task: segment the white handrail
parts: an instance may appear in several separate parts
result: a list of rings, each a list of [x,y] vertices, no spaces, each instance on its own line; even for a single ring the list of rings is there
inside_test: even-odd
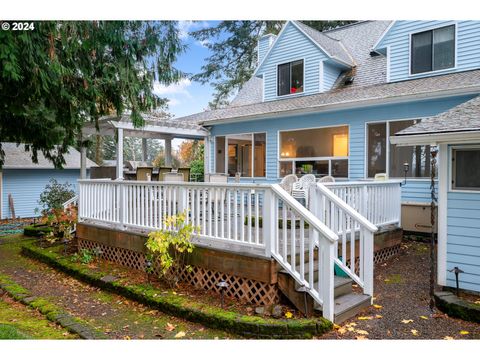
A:
[[[69,205],[73,204],[77,204],[78,202],[78,197],[79,199],[78,195],[75,195],[75,196],[66,201],[62,204],[63,209],[66,209]]]

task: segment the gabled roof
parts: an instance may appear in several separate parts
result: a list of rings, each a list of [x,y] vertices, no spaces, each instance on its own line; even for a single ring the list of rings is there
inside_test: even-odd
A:
[[[3,169],[54,169],[53,165],[49,160],[45,158],[41,152],[38,152],[38,164],[33,163],[31,155],[31,151],[25,151],[24,144],[17,145],[16,143],[2,142],[2,148],[5,153],[5,161]],[[80,153],[74,148],[70,146],[68,153],[64,155],[66,163],[63,168],[66,169],[80,169]],[[86,167],[89,168],[93,166],[97,166],[92,160],[87,159]]]
[[[243,121],[261,118],[284,116],[300,112],[317,112],[340,108],[354,107],[405,100],[428,98],[466,94],[480,94],[480,70],[469,71],[399,82],[378,84],[360,87],[347,87],[322,93],[286,99],[262,102],[240,106],[232,106],[221,109],[207,111],[180,118],[179,121],[191,121],[206,125],[221,122]]]
[[[345,66],[350,67],[355,66],[355,63],[353,59],[346,48],[342,45],[340,41],[333,39],[318,31],[298,21],[287,21],[271,46],[254,72],[255,77],[268,58],[272,50],[280,40],[285,29],[291,24],[294,26],[310,40],[333,61]]]
[[[372,46],[372,50],[377,50],[381,44],[381,43],[386,36],[390,31],[396,22],[397,21],[391,21],[390,25],[389,25],[378,39],[375,43],[373,47]]]
[[[480,131],[480,95],[472,99],[435,116],[423,119],[422,121],[395,134],[397,136],[406,136],[410,135],[448,133],[471,131]]]

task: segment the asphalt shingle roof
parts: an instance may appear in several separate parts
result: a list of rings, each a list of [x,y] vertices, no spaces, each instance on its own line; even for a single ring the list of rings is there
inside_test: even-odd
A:
[[[3,168],[6,169],[54,169],[53,164],[43,156],[42,152],[38,152],[38,164],[33,163],[31,156],[31,151],[25,151],[24,144],[17,145],[16,143],[2,142],[2,148],[5,153],[5,162]],[[80,169],[80,154],[74,147],[70,147],[69,152],[65,156],[66,164],[64,165],[64,169]],[[87,159],[86,167],[89,168],[93,166],[97,166],[92,160]]]
[[[423,119],[418,123],[395,134],[397,136],[427,134],[471,131],[480,131],[480,95],[474,98],[438,115]]]
[[[461,72],[444,75],[400,82],[378,84],[361,87],[346,87],[322,93],[286,99],[263,102],[240,106],[232,106],[221,109],[207,111],[180,118],[177,120],[203,123],[216,120],[224,120],[273,115],[301,109],[320,111],[325,107],[330,105],[349,104],[353,106],[355,102],[386,99],[412,95],[431,94],[451,90],[470,90],[474,92],[480,91],[480,70]]]

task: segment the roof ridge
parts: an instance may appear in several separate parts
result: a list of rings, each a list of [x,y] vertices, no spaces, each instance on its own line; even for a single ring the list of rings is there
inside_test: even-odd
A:
[[[353,23],[348,24],[339,26],[331,29],[325,30],[322,33],[332,32],[340,30],[343,30],[344,28],[356,26],[370,22],[379,21],[377,20],[360,20]],[[355,21],[354,19],[353,21]]]

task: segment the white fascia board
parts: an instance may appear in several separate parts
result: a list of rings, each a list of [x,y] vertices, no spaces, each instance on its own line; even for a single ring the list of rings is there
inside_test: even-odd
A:
[[[399,146],[433,145],[444,144],[459,144],[480,143],[480,129],[475,131],[453,132],[439,133],[410,135],[390,136],[390,143]]]
[[[384,31],[376,42],[373,46],[371,50],[377,52],[377,48],[381,42],[393,26],[396,22],[397,21],[391,21],[391,22],[387,28]]]

